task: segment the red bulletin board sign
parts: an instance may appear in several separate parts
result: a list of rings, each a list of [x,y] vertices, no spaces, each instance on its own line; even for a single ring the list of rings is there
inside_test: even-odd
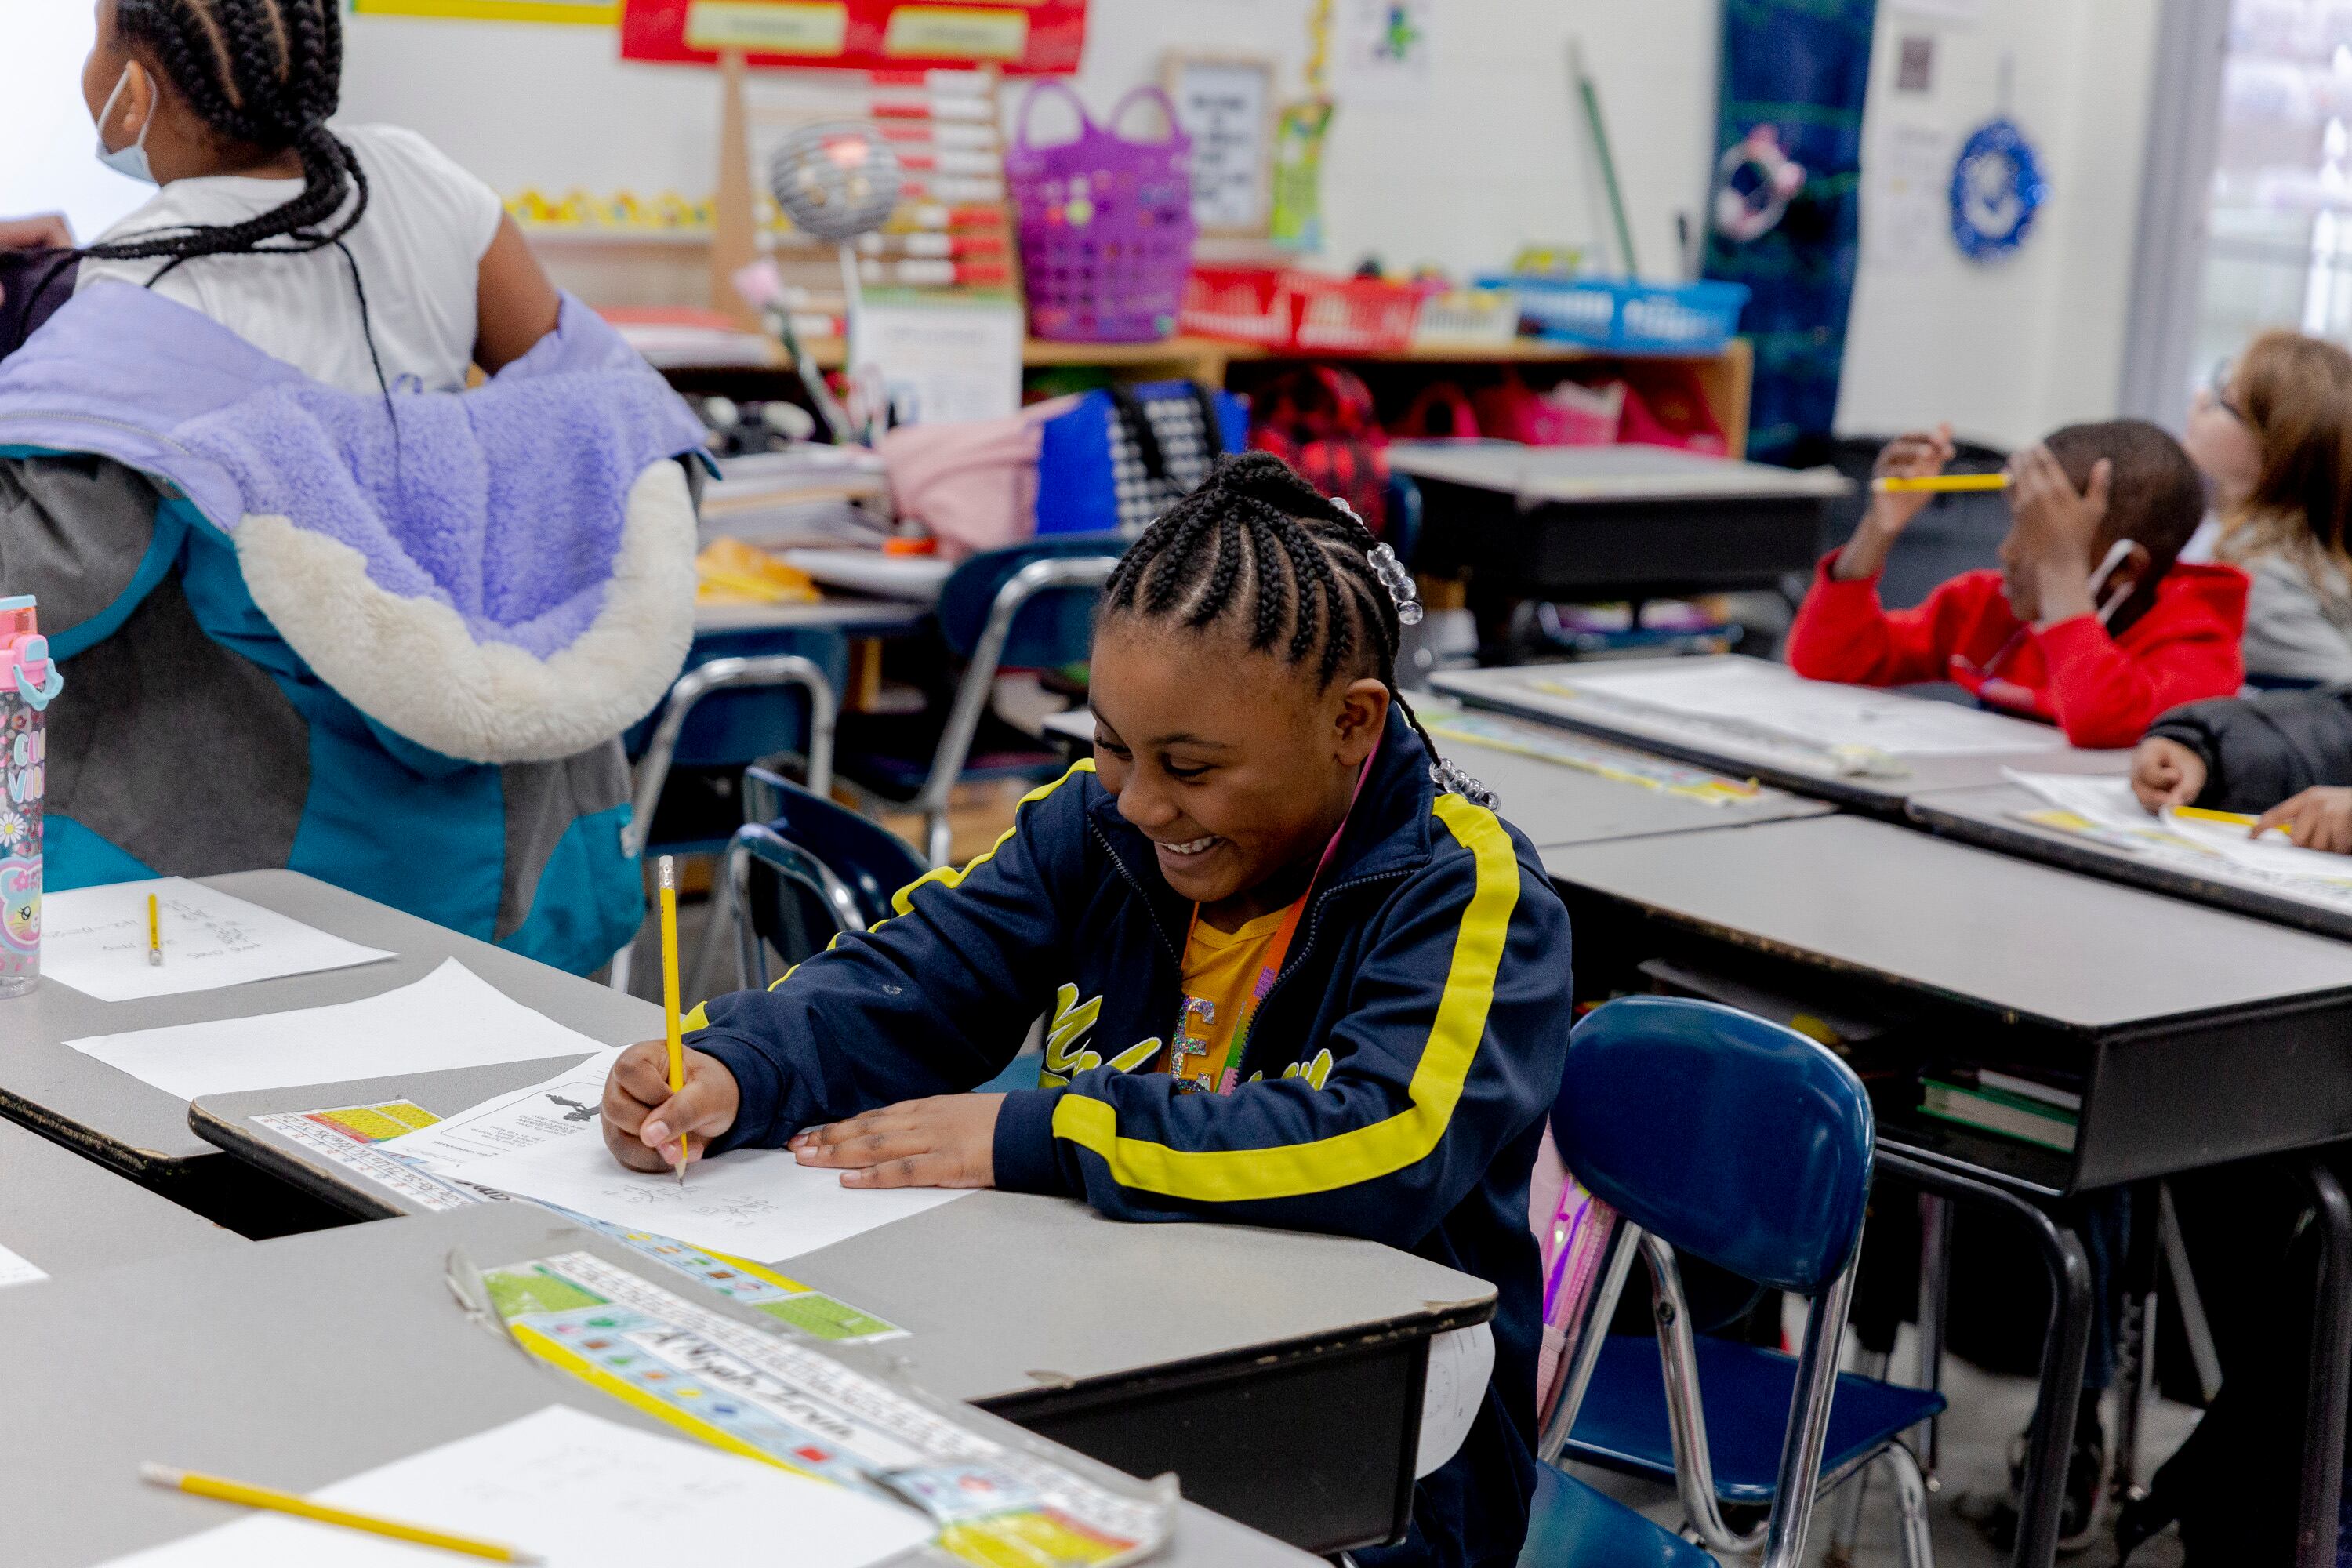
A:
[[[1014,75],[1068,74],[1079,67],[1086,26],[1086,0],[625,0],[622,22],[622,57],[630,60],[713,64],[721,49],[740,48],[753,66],[894,70],[990,65]]]

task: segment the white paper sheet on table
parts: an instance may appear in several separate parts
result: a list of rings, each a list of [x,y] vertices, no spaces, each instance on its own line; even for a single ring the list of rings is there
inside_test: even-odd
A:
[[[1568,667],[1548,673],[1553,682],[1672,712],[1761,726],[1815,745],[1866,748],[1898,757],[2030,752],[2064,749],[2063,736],[2053,728],[1950,703],[1877,689],[1805,679],[1780,667],[1749,659],[1731,658],[1677,661],[1675,668],[1613,673]]]
[[[644,1173],[624,1169],[597,1137],[554,1140],[520,1152],[451,1167],[444,1175],[519,1196],[532,1198],[615,1224],[649,1230],[699,1247],[765,1263],[780,1262],[969,1194],[958,1189],[845,1189],[838,1171],[802,1167],[786,1150],[740,1150],[694,1163],[683,1188],[671,1173]]]
[[[284,915],[182,878],[164,879],[65,890],[46,896],[43,910],[42,967],[45,977],[110,1003],[222,988],[260,980],[328,971],[381,962],[395,955],[338,938]],[[149,963],[147,897],[157,897],[165,962],[160,968]]]
[[[612,1066],[625,1047],[607,1048],[535,1086],[498,1096],[434,1124],[371,1146],[380,1153],[420,1161],[437,1173],[468,1163],[531,1148],[551,1140],[585,1133],[598,1136],[602,1091]]]
[[[2284,893],[2334,908],[2352,907],[2352,858],[2295,847],[2273,835],[2255,840],[2244,827],[2188,817],[2168,811],[2159,818],[2140,806],[2127,780],[2029,773],[2005,769],[2005,777],[2057,808],[2073,814],[2105,834],[2129,840],[2133,847],[2201,875]]]
[[[50,1278],[46,1272],[21,1256],[4,1247],[0,1247],[0,1288],[42,1281]]]
[[[921,1547],[932,1535],[931,1524],[915,1510],[704,1446],[647,1433],[564,1406],[553,1405],[534,1414],[369,1471],[310,1493],[315,1500],[530,1551],[552,1568],[593,1568],[669,1563],[685,1554],[700,1563],[784,1562],[800,1568],[865,1568]],[[464,1559],[334,1526],[271,1514],[250,1514],[233,1523],[113,1560],[112,1568],[413,1568]],[[267,1476],[236,1476],[236,1479],[268,1485]]]
[[[577,1033],[510,999],[452,958],[421,981],[366,1000],[299,1011],[68,1040],[67,1045],[184,1100],[220,1093],[359,1079],[590,1053],[604,1049],[603,1043]]]

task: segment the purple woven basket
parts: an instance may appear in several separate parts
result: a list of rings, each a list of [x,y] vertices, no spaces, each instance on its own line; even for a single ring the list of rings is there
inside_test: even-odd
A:
[[[1034,83],[1020,110],[1016,140],[1004,163],[1019,215],[1021,246],[1033,334],[1043,339],[1087,342],[1153,342],[1173,333],[1191,268],[1195,235],[1189,169],[1191,144],[1164,93],[1156,87],[1139,88],[1121,100],[1106,126],[1093,121],[1074,91],[1057,80]],[[1059,93],[1077,111],[1083,129],[1076,140],[1041,146],[1029,139],[1033,110],[1046,93]],[[1134,104],[1148,100],[1160,105],[1170,131],[1163,141],[1131,141],[1118,131]]]

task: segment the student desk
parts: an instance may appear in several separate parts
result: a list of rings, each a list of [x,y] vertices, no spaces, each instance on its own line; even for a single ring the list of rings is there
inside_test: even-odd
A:
[[[2130,752],[2084,751],[2070,748],[2053,727],[2047,749],[2005,753],[1914,758],[1900,776],[1841,775],[1823,763],[1817,767],[1698,717],[1655,710],[1634,711],[1538,689],[1538,682],[1572,683],[1578,673],[1624,672],[1670,665],[1685,668],[1690,660],[1639,660],[1585,665],[1541,665],[1439,673],[1431,678],[1436,689],[1465,703],[1559,726],[1769,784],[1871,815],[1900,818],[1908,800],[1924,793],[1987,786],[2002,782],[2004,768],[2053,773],[2121,774],[2128,770]]]
[[[112,1265],[208,1250],[246,1250],[251,1246],[243,1238],[14,1123],[0,1122],[0,1244],[56,1278],[73,1278]]]
[[[1414,479],[1424,494],[1427,521],[1416,554],[1417,565],[1449,575],[1472,571],[1481,598],[1493,592],[1516,597],[1637,596],[1775,586],[1783,575],[1808,572],[1814,563],[1829,507],[1852,492],[1852,482],[1828,469],[1798,471],[1650,446],[1534,447],[1509,442],[1397,442],[1387,448],[1391,468]]]
[[[580,979],[298,873],[267,870],[202,879],[206,884],[335,934],[398,955],[375,964],[136,1002],[105,1004],[50,980],[25,997],[0,1003],[0,1112],[118,1170],[156,1184],[197,1177],[199,1166],[226,1165],[215,1149],[189,1130],[186,1102],[64,1045],[68,1039],[201,1021],[259,1016],[363,999],[415,982],[452,956],[513,999],[605,1044],[628,1042],[658,1031],[658,1010]]]
[[[2189,868],[2138,856],[2084,837],[2021,820],[2017,813],[2047,808],[2048,803],[2020,785],[2001,784],[1981,789],[1942,791],[1914,797],[1906,812],[1916,824],[1944,837],[2340,939],[2352,939],[2352,908],[2339,909],[2234,882],[2198,876]]]
[[[1857,1064],[1874,1085],[1883,1163],[2043,1199],[2352,1138],[2352,946],[1884,824],[1844,816],[1549,850],[1544,861],[1579,916],[1580,991],[1605,994],[1635,961],[1664,953],[1801,998],[1832,994],[1843,1011],[1865,1011],[1891,1026],[1885,1042],[1857,1050]],[[1913,1069],[1955,1059],[2059,1068],[2082,1076],[2084,1104],[2072,1156],[1924,1118]],[[2043,1415],[2037,1422],[2043,1474],[2061,1479],[2072,1426],[2071,1384],[2080,1379],[2082,1338],[2074,1336],[2071,1371],[2045,1364]],[[2343,1414],[2343,1344],[2327,1351],[2333,1412],[2315,1400],[2315,1421],[2332,1419],[2339,1455]],[[2328,1322],[2341,1323],[2344,1247],[2332,1247]],[[2087,1329],[2090,1300],[2085,1288],[2072,1307]],[[2061,1324],[2053,1323],[2053,1359],[2063,1363]],[[2053,1525],[2054,1484],[2043,1490]]]
[[[1432,1333],[1490,1318],[1495,1294],[1486,1283],[1371,1243],[1246,1227],[1114,1223],[1075,1201],[984,1192],[775,1266],[782,1272],[911,1331],[891,1347],[931,1391],[973,1402],[1139,1476],[1177,1469],[1191,1498],[1290,1542],[1324,1552],[1381,1539],[1410,1502],[1411,1468],[1368,1457],[1396,1448],[1409,1461],[1418,1428],[1422,1374]],[[199,1100],[190,1120],[208,1139],[354,1213],[373,1216],[403,1213],[400,1198],[253,1121],[257,1115],[408,1100],[443,1116],[551,1076],[557,1066],[473,1069]],[[1218,1433],[1213,1463],[1199,1434]]]
[[[1444,731],[1457,706],[1444,697],[1423,697],[1413,703],[1444,755],[1489,786],[1499,796],[1501,815],[1539,848],[1824,815],[1834,806],[1767,787],[1754,798],[1719,805],[1514,749],[1493,739],[1471,739]],[[1562,745],[1601,764],[1647,774],[1659,760],[1637,752],[1492,713],[1475,713],[1465,720],[1534,749]],[[1044,728],[1088,752],[1094,737],[1094,721],[1085,710],[1048,716]]]
[[[305,1491],[560,1403],[666,1436],[670,1427],[520,1353],[458,1310],[444,1279],[446,1256],[457,1246],[480,1268],[583,1247],[625,1264],[628,1253],[532,1209],[503,1206],[352,1228],[113,1269],[89,1278],[0,1293],[0,1336],[40,1353],[18,1357],[9,1375],[13,1420],[0,1424],[0,1502],[12,1568],[79,1568],[246,1517],[244,1510],[147,1487],[137,1479],[142,1461],[158,1461]],[[1167,1562],[1173,1568],[1313,1568],[1314,1559],[1196,1506],[1185,1507]]]

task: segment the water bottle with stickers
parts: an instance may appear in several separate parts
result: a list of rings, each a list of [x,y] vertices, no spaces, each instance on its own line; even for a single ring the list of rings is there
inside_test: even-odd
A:
[[[43,808],[46,777],[45,712],[64,681],[37,627],[37,609],[32,597],[0,598],[0,1000],[24,994],[37,984],[42,902]]]

